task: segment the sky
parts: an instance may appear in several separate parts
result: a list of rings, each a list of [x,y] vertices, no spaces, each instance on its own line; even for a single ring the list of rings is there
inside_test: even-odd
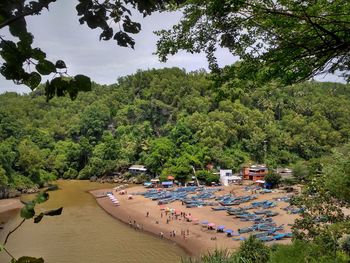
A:
[[[35,38],[33,47],[39,47],[47,54],[47,58],[53,62],[59,59],[64,60],[68,68],[69,75],[83,74],[89,76],[94,81],[101,84],[114,84],[119,77],[134,73],[139,69],[144,69],[170,67],[179,67],[191,71],[201,69],[208,69],[208,64],[204,54],[192,54],[181,52],[173,56],[170,56],[167,63],[161,63],[154,53],[156,49],[157,36],[152,31],[171,28],[181,17],[181,13],[157,13],[145,18],[139,16],[135,16],[142,26],[142,31],[134,37],[136,42],[135,49],[127,48],[118,46],[114,40],[106,41],[99,41],[99,34],[102,32],[98,29],[93,30],[84,25],[80,25],[75,8],[77,0],[60,0],[50,5],[50,11],[44,10],[41,15],[37,16],[28,17],[27,21],[29,31],[33,33]],[[11,81],[5,79],[0,73],[0,93],[8,91],[15,91],[21,93],[31,92],[29,88],[23,85],[16,85]],[[219,49],[216,54],[220,66],[229,65],[238,60],[225,49]],[[317,77],[321,81],[340,81],[336,76],[329,75]],[[7,32],[0,32],[2,36]]]
[[[60,0],[50,5],[50,11],[44,10],[40,16],[28,17],[28,30],[34,34],[34,43],[33,47],[39,47],[47,54],[47,58],[54,62],[59,59],[64,60],[68,68],[69,75],[84,74],[90,77],[94,81],[101,84],[109,84],[116,83],[118,77],[134,73],[139,69],[144,69],[170,67],[179,67],[191,71],[204,68],[207,69],[207,62],[204,54],[190,54],[183,52],[169,58],[168,63],[161,63],[154,53],[156,49],[157,36],[153,35],[153,31],[163,29],[168,29],[180,19],[181,14],[177,13],[157,13],[143,19],[140,15],[134,17],[142,24],[142,29],[139,34],[133,35],[136,42],[135,49],[127,48],[118,46],[114,40],[106,41],[99,41],[99,34],[102,32],[98,29],[93,30],[84,25],[80,25],[75,8],[77,1],[73,0]],[[7,91],[15,91],[21,93],[30,92],[30,89],[24,85],[17,85],[0,75],[0,93]],[[217,52],[219,61],[219,65],[222,66],[234,63],[237,59],[227,51],[222,49]]]

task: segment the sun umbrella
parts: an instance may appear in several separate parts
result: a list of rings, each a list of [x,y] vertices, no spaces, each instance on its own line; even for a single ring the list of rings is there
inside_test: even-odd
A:
[[[206,225],[209,223],[208,221],[204,220],[205,221],[201,221],[201,224]]]
[[[222,225],[221,225],[216,228],[218,229],[224,229],[226,227]]]
[[[225,230],[226,233],[232,234],[233,232],[233,230],[229,229]]]
[[[165,206],[163,205],[159,205],[160,210],[165,210]]]
[[[208,226],[210,227],[214,227],[216,225],[213,223],[209,223]]]

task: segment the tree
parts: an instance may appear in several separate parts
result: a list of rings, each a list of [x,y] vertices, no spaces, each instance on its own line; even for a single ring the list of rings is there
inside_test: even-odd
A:
[[[269,252],[270,254],[269,247],[268,247],[261,242],[263,241],[258,240],[252,236],[250,236],[247,240],[242,243],[238,251],[237,252],[236,257],[238,258],[238,262],[261,263],[267,263],[269,259]]]
[[[206,52],[210,67],[214,70],[218,70],[215,54],[218,45],[228,49],[233,55],[237,55],[245,62],[242,68],[250,77],[260,70],[256,77],[261,81],[267,81],[273,78],[279,79],[284,83],[290,83],[307,79],[324,72],[331,73],[336,73],[342,76],[348,81],[350,80],[350,54],[350,37],[348,33],[350,29],[349,1],[344,0],[326,1],[264,1],[254,0],[242,1],[220,0],[188,0],[180,7],[184,14],[180,22],[170,30],[162,30],[158,32],[160,39],[157,44],[157,53],[162,61],[166,61],[168,55],[172,55],[182,50],[192,53]]]
[[[56,0],[42,0],[32,1],[18,0],[14,1],[10,0],[5,0],[0,2],[0,30],[4,28],[8,28],[10,33],[17,41],[8,40],[1,36],[0,40],[0,55],[4,61],[0,69],[0,73],[7,79],[12,80],[17,84],[25,84],[33,90],[39,85],[43,76],[51,75],[55,76],[51,81],[46,81],[45,92],[48,100],[55,96],[63,96],[67,94],[73,99],[76,98],[78,91],[87,91],[91,90],[91,82],[89,77],[79,74],[72,77],[68,75],[66,65],[64,61],[60,60],[53,62],[46,59],[46,53],[39,48],[33,46],[34,37],[27,29],[27,17],[41,14],[46,9],[48,10]],[[172,0],[164,0],[148,1],[136,0],[112,1],[108,0],[101,3],[94,0],[79,0],[76,8],[80,23],[85,24],[92,29],[101,29],[100,40],[106,41],[112,39],[116,41],[118,46],[134,48],[135,42],[130,34],[136,34],[140,32],[141,28],[140,24],[131,20],[131,7],[136,10],[144,16],[150,15],[152,12],[164,10],[167,6],[180,3],[182,1]]]
[[[270,171],[265,177],[265,182],[270,185],[271,185],[272,189],[273,188],[276,186],[278,186],[281,180],[281,175],[274,172],[272,172]]]

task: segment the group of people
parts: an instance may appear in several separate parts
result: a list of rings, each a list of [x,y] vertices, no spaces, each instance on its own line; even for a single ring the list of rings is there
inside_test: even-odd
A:
[[[136,230],[143,230],[143,224],[139,225],[141,224],[136,223],[136,222],[134,219],[133,221],[129,219],[129,226],[134,228]]]

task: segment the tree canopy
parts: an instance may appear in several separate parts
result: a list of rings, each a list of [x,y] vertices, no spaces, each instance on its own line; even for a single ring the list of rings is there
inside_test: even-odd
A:
[[[249,80],[233,78],[217,82],[213,75],[200,71],[187,73],[177,68],[141,71],[134,74],[120,78],[116,84],[104,86],[93,83],[92,91],[80,94],[75,101],[62,97],[46,102],[44,86],[27,95],[8,93],[0,95],[0,182],[19,188],[42,183],[55,178],[76,178],[85,179],[95,176],[101,177],[116,171],[124,173],[131,164],[144,164],[152,174],[166,177],[170,175],[181,181],[189,180],[193,174],[192,165],[198,171],[205,170],[208,164],[223,168],[231,168],[237,172],[241,166],[250,162],[264,162],[271,167],[295,166],[300,168],[299,179],[304,181],[316,170],[312,166],[322,161],[324,156],[330,156],[350,139],[350,95],[347,84],[308,82],[282,88],[275,84],[256,86]],[[339,155],[339,172],[346,168],[348,151],[342,150]],[[346,183],[347,178],[340,174],[332,179],[336,183]],[[217,180],[199,172],[198,176],[208,183]],[[232,66],[224,70],[231,73]],[[266,141],[266,156],[264,149]]]
[[[276,78],[287,84],[307,79],[321,73],[335,73],[342,76],[348,81],[350,80],[350,34],[350,2],[345,0],[325,1],[287,1],[283,0],[271,1],[251,0],[243,1],[221,0],[188,0],[180,7],[184,14],[181,21],[170,30],[164,30],[157,32],[160,37],[157,53],[164,62],[168,55],[172,55],[181,50],[185,50],[191,53],[205,52],[212,69],[217,69],[215,53],[218,46],[226,48],[243,60],[248,68],[247,72],[260,70],[258,76],[263,82]]]
[[[162,61],[166,60],[168,55],[184,50],[191,53],[206,52],[211,69],[218,70],[215,53],[218,46],[227,48],[244,62],[245,67],[240,67],[247,73],[255,72],[255,78],[261,82],[265,82],[276,79],[288,84],[307,79],[324,72],[339,74],[349,81],[350,47],[349,31],[350,27],[349,2],[345,0],[327,1],[269,1],[251,0],[247,1],[213,0],[200,1],[196,0],[158,0],[154,1],[132,0],[116,1],[79,0],[76,6],[77,15],[80,23],[100,31],[100,41],[114,40],[118,46],[134,48],[135,42],[132,36],[140,32],[141,24],[132,20],[132,12],[138,12],[146,16],[158,11],[179,11],[184,13],[182,20],[170,30],[163,30],[157,33],[160,37],[157,46],[157,54]],[[49,61],[44,50],[33,46],[34,36],[27,29],[27,17],[40,14],[51,7],[56,0],[39,0],[35,1],[15,0],[5,0],[0,2],[0,30],[7,28],[12,37],[2,35],[0,39],[0,55],[3,60],[0,72],[5,78],[28,86],[34,90],[46,75],[53,76],[52,80],[47,81],[45,91],[48,100],[55,96],[69,95],[72,99],[76,98],[78,91],[87,91],[91,89],[91,82],[89,77],[82,75],[70,76],[64,61]]]
[[[0,55],[4,61],[0,68],[0,72],[7,80],[12,80],[17,84],[25,84],[33,90],[41,83],[43,76],[52,75],[53,79],[46,82],[46,86],[45,90],[48,100],[55,96],[61,96],[68,95],[73,99],[75,99],[79,91],[89,91],[91,88],[91,81],[89,77],[83,75],[69,76],[65,62],[61,60],[56,61],[49,61],[46,57],[46,53],[38,47],[33,47],[34,35],[27,30],[27,17],[41,14],[46,9],[48,10],[56,0],[39,0],[35,1],[15,0],[5,0],[0,2],[0,29],[8,28],[10,35],[7,40],[4,35],[0,37]],[[77,15],[79,19],[80,24],[85,24],[92,29],[98,29],[101,31],[99,39],[106,41],[112,39],[120,46],[134,48],[135,42],[132,35],[140,32],[141,28],[141,24],[136,22],[131,19],[132,15],[131,10],[137,11],[145,16],[150,15],[152,12],[164,10],[174,4],[180,4],[177,0],[165,0],[147,1],[140,0],[106,1],[102,2],[95,0],[79,0],[76,6]]]

